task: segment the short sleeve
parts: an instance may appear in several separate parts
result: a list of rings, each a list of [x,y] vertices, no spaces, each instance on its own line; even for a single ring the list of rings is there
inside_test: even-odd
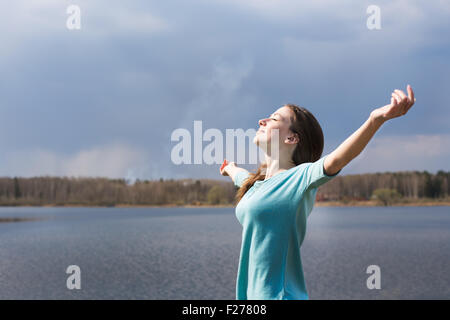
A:
[[[311,187],[313,188],[317,188],[321,185],[329,181],[340,173],[340,169],[336,174],[332,175],[327,175],[324,170],[324,161],[328,155],[326,155],[315,162],[309,163],[307,165],[304,172],[305,186],[305,190]]]
[[[240,170],[235,174],[234,181],[234,185],[238,187],[241,187],[244,181],[249,177],[249,173],[248,171]]]

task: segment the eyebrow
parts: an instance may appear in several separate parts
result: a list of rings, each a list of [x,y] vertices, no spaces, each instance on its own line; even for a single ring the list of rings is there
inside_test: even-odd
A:
[[[280,115],[282,114],[276,113],[269,115],[271,116],[278,115],[282,118],[284,118]]]

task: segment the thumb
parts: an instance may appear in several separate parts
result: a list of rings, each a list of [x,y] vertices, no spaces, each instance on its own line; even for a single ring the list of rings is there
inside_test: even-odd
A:
[[[220,171],[222,171],[224,167],[228,165],[228,162],[225,158],[220,168]]]

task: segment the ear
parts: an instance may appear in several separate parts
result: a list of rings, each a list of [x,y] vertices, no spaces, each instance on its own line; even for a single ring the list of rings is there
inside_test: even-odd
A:
[[[285,143],[290,144],[295,144],[299,143],[300,140],[299,139],[298,134],[294,133],[292,133],[288,135],[285,140]]]

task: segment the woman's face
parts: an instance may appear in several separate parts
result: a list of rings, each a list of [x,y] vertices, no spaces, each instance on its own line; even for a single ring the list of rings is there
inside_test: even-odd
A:
[[[276,130],[278,130],[278,140],[280,149],[295,146],[296,143],[298,143],[298,136],[289,129],[291,125],[291,117],[294,117],[293,111],[288,107],[284,106],[278,109],[267,118],[259,120],[259,129],[256,134],[253,142],[264,149],[270,148],[271,143],[276,136]]]

